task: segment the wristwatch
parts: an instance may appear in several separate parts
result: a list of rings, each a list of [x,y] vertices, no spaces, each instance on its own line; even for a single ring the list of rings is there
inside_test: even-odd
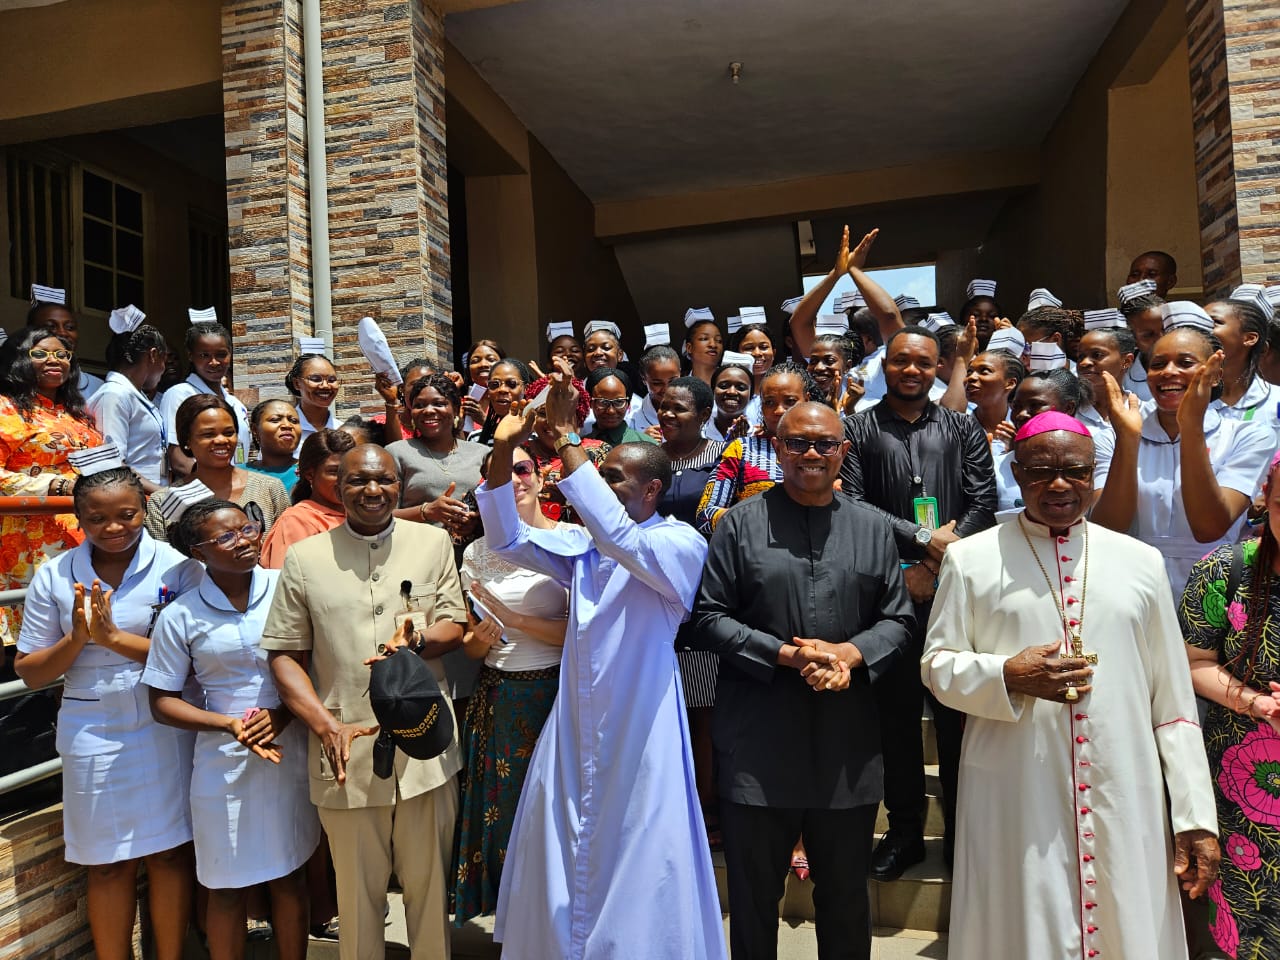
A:
[[[557,454],[566,446],[580,446],[583,440],[578,433],[572,431],[555,440],[554,449]]]
[[[931,542],[933,535],[933,531],[929,528],[924,526],[920,526],[914,535],[915,542],[923,547],[927,547]]]

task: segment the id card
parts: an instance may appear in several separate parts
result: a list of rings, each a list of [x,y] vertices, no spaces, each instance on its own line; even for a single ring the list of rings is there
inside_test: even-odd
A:
[[[938,515],[938,503],[936,498],[930,497],[919,497],[913,499],[913,507],[915,522],[920,526],[930,530],[939,528]]]

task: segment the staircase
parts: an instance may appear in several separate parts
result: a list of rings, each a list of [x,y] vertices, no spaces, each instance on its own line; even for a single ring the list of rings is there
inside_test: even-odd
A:
[[[951,880],[942,855],[943,815],[931,718],[921,720],[925,746],[927,807],[925,826],[927,855],[925,861],[909,869],[901,879],[888,883],[870,882],[870,896],[875,938],[872,957],[876,960],[906,960],[910,958],[945,958],[950,908]],[[779,960],[815,960],[813,883],[788,874],[784,896],[780,903]],[[452,935],[453,960],[499,960],[500,948],[491,941],[492,916],[472,921]],[[393,894],[386,953],[388,960],[410,960],[399,893]],[[723,854],[715,853],[713,859],[721,906],[728,927],[728,894]],[[311,940],[307,960],[339,960],[337,942]],[[277,960],[271,943],[250,944],[245,960]],[[187,960],[206,960],[208,954],[193,942],[186,951]],[[877,842],[888,826],[882,806],[875,827]]]

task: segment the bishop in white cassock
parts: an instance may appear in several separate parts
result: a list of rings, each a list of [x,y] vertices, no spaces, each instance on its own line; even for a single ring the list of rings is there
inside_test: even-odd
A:
[[[1014,520],[952,544],[944,560],[922,659],[922,676],[940,702],[967,714],[960,766],[957,843],[949,940],[949,960],[985,958],[1179,960],[1187,955],[1177,881],[1195,898],[1216,878],[1219,855],[1214,797],[1185,654],[1162,558],[1156,549],[1083,520],[1091,494],[1093,446],[1085,426],[1063,414],[1049,412],[1030,419],[1016,437],[1016,470],[1027,509]]]

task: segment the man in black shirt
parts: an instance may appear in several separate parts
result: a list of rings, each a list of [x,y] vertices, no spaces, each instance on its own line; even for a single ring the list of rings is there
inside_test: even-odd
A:
[[[838,416],[826,405],[802,402],[784,415],[774,441],[784,481],[726,512],[713,536],[694,614],[696,642],[722,656],[712,721],[730,902],[730,937],[733,960],[777,957],[777,911],[795,838],[803,832],[811,859],[819,958],[871,957],[871,927],[867,879],[877,805],[882,795],[881,741],[872,684],[899,665],[919,676],[919,654],[906,654],[914,624],[889,523],[874,510],[833,490],[846,445]]]
[[[919,731],[925,692],[918,667],[941,559],[949,543],[992,526],[997,499],[992,456],[985,433],[975,417],[941,408],[929,400],[939,355],[938,337],[924,327],[908,326],[897,332],[887,344],[883,368],[887,395],[875,406],[846,420],[844,433],[850,444],[841,472],[844,492],[873,506],[891,521],[908,592],[915,606],[916,627],[909,652],[876,687],[885,767],[885,801],[890,828],[873,854],[872,877],[881,880],[897,879],[911,865],[924,859],[923,822],[925,804],[922,739]],[[955,809],[962,717],[929,696],[938,747],[946,832],[944,854],[949,866],[954,844]]]

